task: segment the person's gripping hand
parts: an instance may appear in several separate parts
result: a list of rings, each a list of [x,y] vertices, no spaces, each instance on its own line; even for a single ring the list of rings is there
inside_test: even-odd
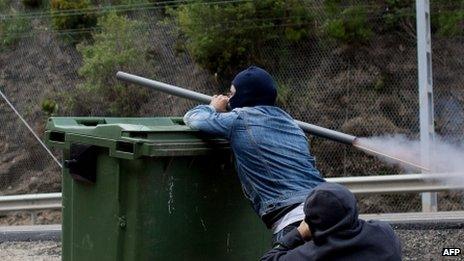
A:
[[[230,98],[224,95],[214,95],[212,98],[210,105],[214,107],[217,112],[226,112],[227,110],[227,106]]]
[[[309,225],[303,220],[300,224],[298,228],[297,228],[303,240],[307,241],[311,240],[311,232],[309,228]]]

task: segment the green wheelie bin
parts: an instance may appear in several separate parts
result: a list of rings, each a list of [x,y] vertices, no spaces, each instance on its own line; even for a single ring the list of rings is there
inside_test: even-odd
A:
[[[234,170],[232,154],[227,141],[202,134],[185,126],[181,118],[110,118],[52,117],[47,122],[46,139],[49,146],[63,150],[63,178],[62,261],[112,260],[257,260],[270,246],[271,236],[243,195],[240,184]]]

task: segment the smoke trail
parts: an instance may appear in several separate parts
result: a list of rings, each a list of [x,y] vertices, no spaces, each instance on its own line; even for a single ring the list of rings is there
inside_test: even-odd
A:
[[[431,144],[430,159],[429,164],[421,162],[421,150],[420,141],[410,139],[403,135],[393,135],[389,136],[384,136],[364,138],[359,138],[358,142],[361,146],[365,146],[379,152],[387,154],[391,156],[429,168],[431,173],[444,173],[444,182],[464,185],[464,148],[463,144],[451,144],[442,138],[437,136]],[[391,159],[387,157],[378,157],[388,164],[398,166],[404,170],[410,172],[417,172],[417,168],[411,166]],[[379,156],[377,153],[375,156]]]

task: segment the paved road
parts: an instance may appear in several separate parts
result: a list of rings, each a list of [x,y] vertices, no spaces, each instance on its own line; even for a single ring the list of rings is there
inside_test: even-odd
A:
[[[363,215],[361,216],[366,219],[379,219],[387,221],[391,223],[402,243],[403,253],[404,260],[464,260],[464,255],[454,258],[450,258],[444,259],[441,255],[443,248],[447,247],[464,249],[464,215],[453,213],[442,213],[436,214],[421,214],[407,213],[403,214]],[[4,261],[13,260],[60,260],[61,254],[61,247],[60,238],[61,230],[59,225],[48,225],[45,226],[0,227],[0,260]]]

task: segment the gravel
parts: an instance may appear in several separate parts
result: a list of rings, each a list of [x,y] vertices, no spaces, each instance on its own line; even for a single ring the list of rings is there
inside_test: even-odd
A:
[[[445,258],[441,255],[443,248],[447,247],[464,249],[464,230],[463,226],[450,228],[444,227],[402,226],[394,228],[402,243],[403,253],[403,260],[464,260],[464,255],[461,254],[459,257],[449,257]],[[6,242],[0,243],[0,260],[10,261],[11,260],[32,260],[37,261],[60,260],[61,256],[61,243],[54,241],[38,241],[34,242]]]
[[[7,261],[47,261],[61,260],[61,242],[49,241],[35,242],[6,242],[0,243],[0,260]]]
[[[403,260],[419,260],[423,261],[428,260],[464,260],[464,255],[462,254],[458,257],[442,257],[442,252],[443,248],[459,248],[464,251],[464,228],[458,229],[430,229],[426,230],[420,229],[414,229],[410,230],[406,229],[397,229],[396,232],[402,243]]]

